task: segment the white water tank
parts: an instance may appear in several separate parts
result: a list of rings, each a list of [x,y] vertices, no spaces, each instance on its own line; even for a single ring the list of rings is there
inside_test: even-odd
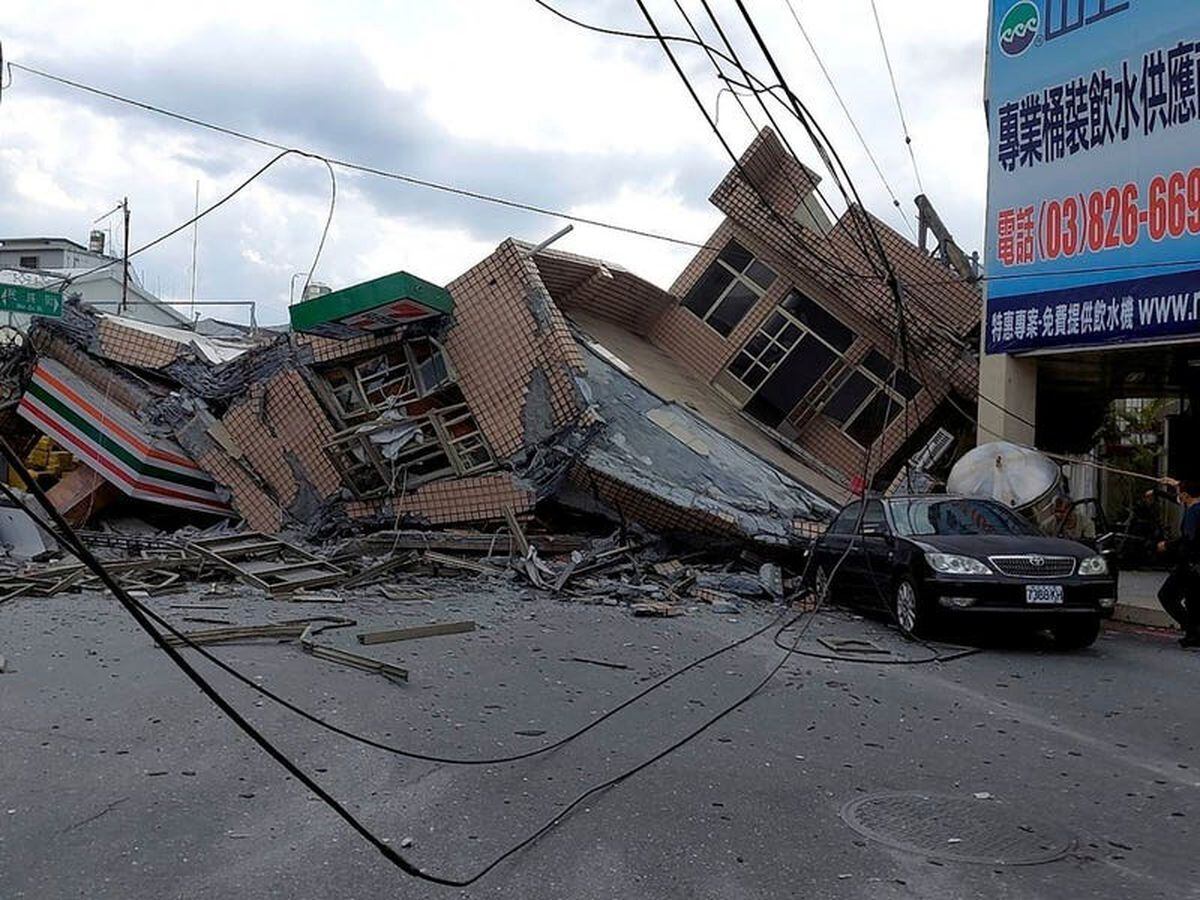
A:
[[[1055,462],[1035,449],[1007,442],[993,442],[978,446],[959,459],[952,469],[947,480],[947,492],[970,497],[995,500],[1011,508],[1027,512],[1039,522],[1053,506],[1054,497],[1058,494],[1061,482],[1061,469]]]
[[[316,282],[311,282],[303,289],[302,301],[308,301],[332,293],[331,287],[327,284]]]

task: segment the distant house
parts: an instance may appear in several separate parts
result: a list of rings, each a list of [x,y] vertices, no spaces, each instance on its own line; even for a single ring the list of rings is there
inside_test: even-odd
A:
[[[64,279],[71,279],[63,292],[68,296],[77,296],[87,304],[102,312],[118,313],[122,297],[122,269],[119,258],[105,255],[103,233],[94,232],[90,248],[65,238],[0,238],[0,283],[15,283],[38,287],[56,288]],[[131,267],[126,295],[127,307],[122,315],[151,324],[179,327],[189,324],[188,318],[146,290]],[[29,316],[12,314],[0,313],[0,324],[12,324],[23,328],[29,325]]]

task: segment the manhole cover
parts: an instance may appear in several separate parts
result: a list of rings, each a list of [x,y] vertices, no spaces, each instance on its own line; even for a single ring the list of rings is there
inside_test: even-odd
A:
[[[855,800],[842,807],[842,820],[861,835],[894,848],[940,860],[997,865],[1031,865],[1049,862],[1063,857],[1073,846],[1073,838],[1061,829],[1008,810],[997,801],[913,793],[872,794]]]

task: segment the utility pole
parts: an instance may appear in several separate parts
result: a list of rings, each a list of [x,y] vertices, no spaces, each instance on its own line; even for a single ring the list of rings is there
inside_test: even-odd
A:
[[[120,310],[123,315],[126,311],[128,299],[129,257],[130,213],[127,196],[122,200],[122,205],[124,226],[122,296]]]
[[[197,255],[200,182],[197,180],[195,190],[195,219],[193,223],[193,233],[190,296],[191,306],[190,311],[194,322],[196,318],[195,303],[197,279]]]

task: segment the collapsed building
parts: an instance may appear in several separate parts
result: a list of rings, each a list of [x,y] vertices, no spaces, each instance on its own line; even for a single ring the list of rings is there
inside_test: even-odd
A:
[[[196,513],[240,518],[256,531],[302,530],[314,537],[354,528],[474,526],[529,515],[542,503],[658,530],[780,547],[798,546],[821,529],[840,500],[864,487],[858,474],[866,448],[873,447],[882,486],[937,434],[968,435],[977,364],[970,341],[980,315],[978,294],[884,224],[875,220],[907,299],[907,369],[897,365],[897,306],[857,235],[864,214],[855,209],[833,224],[814,205],[818,179],[764,130],[711,197],[726,218],[668,292],[614,264],[511,240],[443,288],[406,273],[391,274],[292,306],[290,329],[213,333],[141,323],[67,303],[61,319],[36,319],[3,414],[6,434],[47,435],[82,463],[50,489],[57,506],[80,522],[120,495]]]

